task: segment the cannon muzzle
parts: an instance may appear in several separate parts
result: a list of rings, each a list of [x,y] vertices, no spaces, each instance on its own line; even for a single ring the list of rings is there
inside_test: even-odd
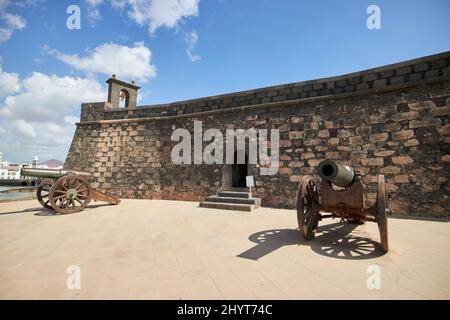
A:
[[[341,187],[347,187],[353,182],[354,178],[354,172],[353,168],[347,165],[343,165],[331,160],[323,160],[319,165],[317,169],[318,174],[321,178],[329,181],[335,185]]]
[[[21,176],[40,178],[54,179],[58,179],[63,176],[70,174],[80,175],[82,176],[89,177],[90,173],[89,172],[79,171],[74,171],[58,169],[50,169],[32,168],[24,166],[21,170]]]

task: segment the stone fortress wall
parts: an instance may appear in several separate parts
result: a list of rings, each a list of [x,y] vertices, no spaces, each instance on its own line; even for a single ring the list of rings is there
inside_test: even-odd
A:
[[[369,201],[375,201],[377,176],[380,172],[386,176],[389,207],[399,214],[434,216],[449,216],[450,140],[450,51],[440,54],[341,76],[277,86],[161,105],[136,107],[132,102],[125,109],[119,109],[116,102],[82,103],[81,116],[65,164],[66,169],[86,170],[92,172],[94,184],[99,189],[126,198],[163,199],[199,201],[221,189],[229,187],[229,165],[174,165],[171,160],[171,149],[178,143],[170,140],[174,128],[183,128],[193,131],[194,120],[203,121],[203,130],[215,127],[224,133],[227,128],[280,130],[280,169],[275,176],[262,176],[256,165],[248,164],[248,174],[255,177],[255,195],[261,197],[263,206],[294,208],[298,183],[302,175],[313,174],[318,163],[327,158],[354,166],[363,177]],[[134,97],[136,86],[130,84],[130,97]],[[116,80],[122,87],[125,83]],[[110,92],[118,92],[110,87]]]

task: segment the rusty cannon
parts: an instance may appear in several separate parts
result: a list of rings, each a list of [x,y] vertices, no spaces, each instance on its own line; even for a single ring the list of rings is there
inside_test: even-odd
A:
[[[384,251],[388,252],[388,234],[385,185],[384,175],[379,175],[378,179],[377,196],[374,205],[367,207],[364,195],[364,187],[361,176],[355,173],[352,167],[340,164],[331,160],[323,160],[316,169],[321,180],[317,186],[314,177],[310,175],[303,176],[299,184],[296,201],[298,225],[301,234],[305,240],[311,240],[315,237],[315,233],[319,222],[324,218],[340,218],[353,223],[363,223],[367,221],[377,222],[380,235],[381,245]]]
[[[54,210],[59,213],[64,214],[74,213],[82,211],[89,204],[91,200],[96,201],[102,201],[116,205],[120,203],[120,199],[106,194],[95,189],[89,184],[90,173],[81,171],[76,171],[53,169],[47,169],[23,167],[21,171],[22,176],[38,178],[43,178],[37,189],[37,199],[42,206],[48,209]]]

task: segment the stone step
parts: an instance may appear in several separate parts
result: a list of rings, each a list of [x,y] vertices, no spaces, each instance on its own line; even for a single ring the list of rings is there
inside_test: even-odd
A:
[[[261,202],[261,198],[249,198],[229,197],[224,197],[216,195],[212,196],[210,196],[206,197],[205,201],[208,202],[219,202],[226,203],[247,204],[253,204],[257,207],[260,207]]]
[[[223,190],[225,191],[219,191],[219,196],[223,197],[240,198],[251,198],[251,194],[248,192],[231,191],[227,191]]]
[[[222,190],[223,191],[230,191],[245,192],[249,192],[250,190],[250,188],[246,187],[230,187]]]
[[[246,211],[249,212],[253,210],[255,206],[256,205],[250,204],[242,204],[214,202],[200,202],[200,207],[206,208],[210,208],[226,210],[242,211]]]

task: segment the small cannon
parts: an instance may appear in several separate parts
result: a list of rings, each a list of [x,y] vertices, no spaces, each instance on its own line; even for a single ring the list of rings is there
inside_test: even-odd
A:
[[[37,189],[37,196],[38,200],[43,207],[54,210],[62,214],[66,214],[79,212],[83,210],[91,200],[98,201],[104,201],[108,203],[116,205],[120,203],[120,199],[101,192],[90,186],[88,181],[91,173],[79,171],[71,171],[55,169],[46,169],[23,167],[20,175],[30,177],[43,178]]]
[[[346,220],[350,222],[361,223],[368,221],[377,222],[380,234],[381,244],[384,251],[388,252],[388,233],[386,209],[386,196],[384,175],[378,175],[378,186],[376,202],[373,206],[367,207],[365,202],[364,193],[364,188],[360,174],[356,174],[350,166],[340,164],[330,160],[324,160],[318,166],[317,171],[322,180],[317,188],[317,186],[312,175],[303,176],[299,184],[296,201],[297,209],[297,216],[299,228],[301,234],[305,240],[312,240],[315,236],[315,232],[318,226],[318,222],[324,218],[333,218],[338,217]],[[325,212],[329,214],[321,213]]]

